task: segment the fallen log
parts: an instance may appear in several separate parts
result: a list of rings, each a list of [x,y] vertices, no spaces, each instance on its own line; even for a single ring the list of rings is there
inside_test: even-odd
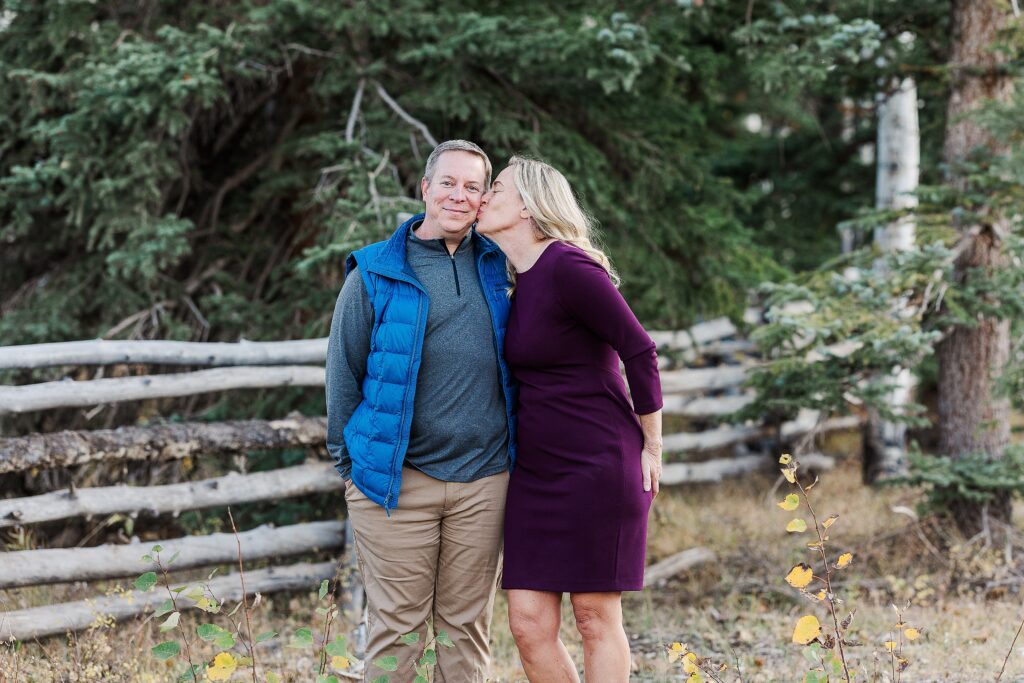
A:
[[[279,420],[244,420],[240,421],[167,423],[147,426],[122,427],[110,430],[66,431],[0,439],[0,474],[37,468],[67,467],[105,460],[170,460],[203,455],[231,454],[299,446],[323,446],[326,438],[326,417],[293,416]]]
[[[763,437],[768,433],[768,428],[762,425],[732,425],[699,432],[670,434],[663,438],[663,448],[665,452],[699,452],[713,450]],[[783,440],[789,441],[814,431],[823,433],[833,431],[855,428],[861,424],[862,418],[855,416],[847,416],[827,419],[819,423],[817,411],[802,411],[797,419],[783,424],[781,430]]]
[[[161,557],[165,565],[170,558],[179,553],[172,566],[174,570],[237,562],[238,549],[233,533],[217,533],[204,536],[194,536],[125,545],[108,545],[86,548],[29,550],[0,553],[0,589],[76,581],[85,581],[130,576],[158,570],[156,563],[140,561],[156,545],[162,546]],[[343,521],[325,521],[274,528],[263,526],[239,534],[244,562],[344,547]]]
[[[686,330],[672,331],[649,331],[649,335],[659,348],[665,348],[671,350],[682,350],[693,349],[702,345],[736,335],[738,332],[736,328],[728,318],[722,317],[697,324]]]
[[[754,400],[754,396],[748,393],[729,396],[711,397],[675,395],[664,396],[663,413],[680,415],[695,419],[721,417],[728,415],[744,407]]]
[[[173,365],[218,366],[324,364],[326,360],[327,338],[263,342],[242,341],[235,343],[146,340],[128,341],[99,339],[67,342],[32,344],[0,347],[0,369],[21,368],[27,369],[67,365],[152,364]]]
[[[644,575],[644,587],[652,587],[699,565],[715,562],[718,558],[712,550],[702,547],[696,547],[679,552],[646,568]]]
[[[193,510],[265,500],[273,500],[310,494],[344,490],[344,482],[331,463],[314,462],[298,466],[248,474],[233,472],[218,478],[160,486],[139,487],[122,485],[57,491],[30,497],[0,500],[0,528],[39,523],[69,518],[102,516],[120,513],[135,515],[141,512],[152,514],[177,514],[184,510]]]
[[[107,403],[187,396],[226,390],[296,386],[324,386],[324,368],[317,366],[294,365],[289,366],[239,367],[220,368],[183,373],[77,381],[67,380],[15,386],[0,386],[0,414],[25,412],[62,407],[78,407]]]
[[[167,591],[156,588],[148,592],[134,591],[112,596],[98,596],[87,600],[5,612],[0,612],[0,641],[14,639],[21,641],[84,630],[101,618],[111,617],[118,622],[150,612],[168,599]],[[246,595],[257,593],[265,594],[288,590],[305,590],[314,591],[322,580],[334,578],[336,565],[333,561],[313,564],[303,564],[255,570],[245,572]],[[241,601],[242,593],[238,574],[231,574],[205,582],[218,599],[228,601]],[[189,609],[195,606],[186,598],[178,598],[180,609]],[[188,582],[198,586],[200,582]]]
[[[764,455],[748,455],[729,458],[723,458],[691,463],[668,463],[664,465],[660,484],[666,486],[677,485],[685,483],[717,483],[728,477],[738,477],[752,472],[771,469],[778,466],[773,459]],[[804,468],[826,471],[835,467],[835,458],[818,454],[803,454],[797,458]]]
[[[696,393],[738,387],[744,382],[750,366],[730,365],[724,365],[716,367],[666,371],[660,374],[662,389],[664,394],[679,393]]]

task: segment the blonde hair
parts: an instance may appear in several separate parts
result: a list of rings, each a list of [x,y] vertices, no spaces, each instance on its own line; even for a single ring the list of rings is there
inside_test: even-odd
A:
[[[604,269],[617,288],[620,280],[609,259],[597,243],[595,221],[580,205],[568,181],[562,173],[545,162],[520,156],[513,156],[507,166],[513,170],[513,181],[530,215],[535,228],[543,237],[556,239],[579,248]],[[510,283],[509,296],[513,295],[516,285],[516,271],[509,261],[507,268]]]

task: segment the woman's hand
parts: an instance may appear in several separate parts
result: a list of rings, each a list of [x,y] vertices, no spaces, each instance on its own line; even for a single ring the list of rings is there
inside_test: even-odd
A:
[[[641,458],[643,485],[644,491],[653,491],[653,495],[657,497],[660,487],[660,481],[663,471],[661,454],[662,448],[661,443],[655,444],[646,442],[644,446]]]

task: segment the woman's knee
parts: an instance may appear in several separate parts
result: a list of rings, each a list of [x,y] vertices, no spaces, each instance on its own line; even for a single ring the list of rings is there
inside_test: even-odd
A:
[[[585,641],[601,640],[617,635],[622,629],[622,618],[620,601],[617,594],[612,595],[596,594],[580,594],[572,596],[572,603],[577,630]]]
[[[551,605],[546,601],[531,599],[510,599],[508,617],[510,630],[519,648],[545,642],[557,640],[558,636],[560,616],[557,604]]]

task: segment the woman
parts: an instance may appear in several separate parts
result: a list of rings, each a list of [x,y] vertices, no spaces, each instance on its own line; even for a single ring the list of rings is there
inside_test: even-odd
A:
[[[577,202],[565,177],[544,162],[514,157],[482,198],[476,230],[497,242],[508,258],[512,303],[503,353],[521,389],[518,405],[519,440],[517,462],[510,479],[505,520],[505,552],[502,587],[508,590],[510,626],[530,681],[579,681],[576,668],[559,636],[561,594],[568,591],[584,647],[584,667],[588,682],[627,682],[630,668],[629,644],[622,625],[621,590],[642,590],[648,511],[661,475],[661,396],[655,346],[619,294],[609,260],[591,241],[591,222]],[[619,371],[619,358],[624,361],[632,402]]]

